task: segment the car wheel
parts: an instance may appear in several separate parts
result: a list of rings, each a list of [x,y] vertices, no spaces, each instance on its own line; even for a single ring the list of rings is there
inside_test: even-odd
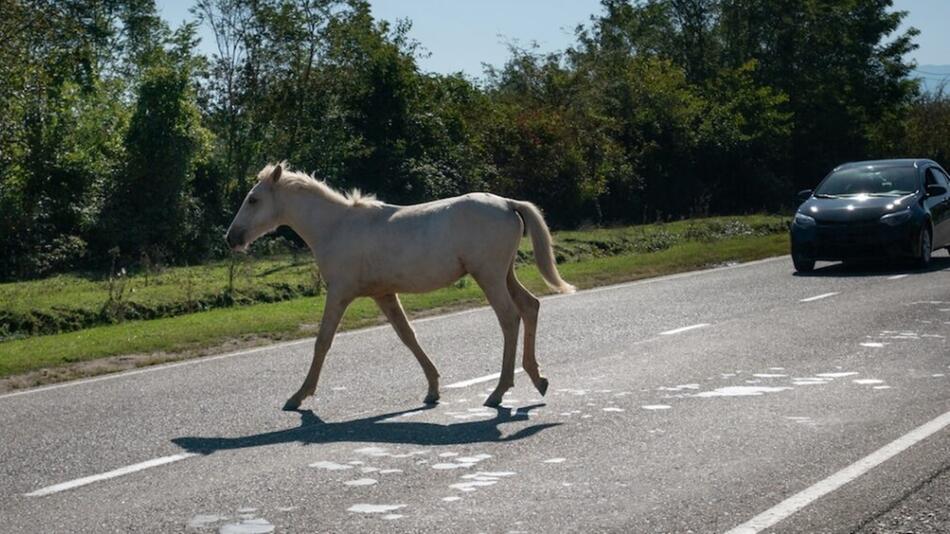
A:
[[[918,267],[927,267],[931,263],[932,251],[932,238],[930,229],[925,226],[920,233],[919,243],[920,251],[917,261]]]
[[[794,267],[797,272],[813,272],[815,264],[815,260],[811,260],[803,257],[797,254],[793,254],[792,257]]]

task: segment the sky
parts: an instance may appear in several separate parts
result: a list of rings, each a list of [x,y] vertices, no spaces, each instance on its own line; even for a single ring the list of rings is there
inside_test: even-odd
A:
[[[536,42],[542,52],[562,50],[574,44],[574,30],[578,24],[587,23],[592,15],[600,12],[600,0],[370,0],[376,19],[393,20],[409,18],[413,25],[410,35],[421,44],[427,55],[418,59],[421,70],[440,73],[463,72],[472,77],[482,77],[484,63],[501,67],[508,57],[508,42],[525,47]],[[894,9],[909,11],[901,30],[912,26],[922,31],[915,41],[921,46],[909,56],[920,65],[950,65],[950,0],[894,0]],[[174,28],[192,17],[187,10],[192,3],[188,0],[156,0],[160,10]],[[205,29],[201,49],[208,54],[215,52],[213,40]]]

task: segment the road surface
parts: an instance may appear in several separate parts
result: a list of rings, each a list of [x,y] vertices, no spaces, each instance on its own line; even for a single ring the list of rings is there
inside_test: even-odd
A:
[[[482,407],[501,361],[501,332],[489,308],[415,321],[418,338],[442,373],[443,397],[438,407],[424,410],[425,380],[413,357],[387,325],[337,336],[315,396],[296,413],[279,409],[300,384],[310,359],[311,339],[0,396],[0,523],[4,532],[817,532],[940,531],[945,527],[950,445],[950,258],[941,252],[928,272],[887,269],[867,272],[826,265],[811,276],[794,276],[788,257],[542,299],[538,345],[541,366],[552,386],[542,399],[521,372],[499,411]]]

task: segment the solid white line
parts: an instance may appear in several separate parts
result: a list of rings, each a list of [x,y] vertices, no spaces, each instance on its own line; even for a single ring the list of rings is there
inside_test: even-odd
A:
[[[44,496],[64,491],[96,482],[109,479],[114,478],[146,469],[182,460],[197,455],[194,453],[182,453],[176,455],[161,457],[144,462],[124,467],[107,472],[78,479],[42,488],[26,494],[27,497],[37,497]]]
[[[454,389],[467,387],[476,384],[490,381],[498,379],[500,377],[500,373],[495,373],[488,375],[454,383],[442,387],[445,389]],[[513,372],[518,373],[522,371],[522,369],[517,369]]]
[[[726,532],[726,534],[756,534],[774,525],[825,495],[832,492],[921,441],[950,425],[950,412],[946,412],[856,462],[760,514],[748,521]]]
[[[840,293],[838,292],[831,292],[829,293],[823,294],[803,299],[798,302],[811,302],[837,295]]]
[[[82,379],[1,394],[0,400],[14,397],[120,378],[141,374],[171,369],[183,366],[199,364],[232,357],[252,354],[266,350],[293,347],[299,345],[313,344],[313,337],[279,343],[211,356],[203,357],[108,374],[97,377]],[[640,285],[657,283],[764,264],[786,259],[790,256],[786,255],[709,269],[686,272],[582,290],[572,294],[560,294],[544,296],[542,300],[550,300],[621,289]],[[487,305],[447,314],[431,316],[412,320],[415,323],[430,322],[486,310]],[[387,324],[342,332],[336,336],[355,335],[389,327]]]
[[[896,280],[904,278],[910,275],[906,274],[900,274],[894,276],[888,277],[888,280]]]
[[[679,328],[662,332],[658,335],[669,335],[676,334],[687,331],[691,330],[706,327],[710,325],[707,323],[700,323],[693,325]]]
[[[542,297],[546,300],[553,300],[563,298],[568,298],[576,295],[585,294],[590,294],[635,286],[651,284],[700,276],[706,274],[714,273],[775,262],[781,260],[788,260],[789,255],[785,255],[718,267],[689,271],[658,277],[641,279],[632,281],[580,290],[572,294],[555,294]]]

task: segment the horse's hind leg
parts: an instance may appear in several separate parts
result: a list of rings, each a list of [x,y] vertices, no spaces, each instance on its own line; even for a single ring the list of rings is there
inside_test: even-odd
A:
[[[522,285],[517,278],[512,265],[508,270],[507,281],[507,288],[520,314],[525,326],[523,357],[523,367],[526,372],[541,395],[545,395],[548,385],[547,379],[541,376],[535,353],[535,346],[538,316],[540,304],[539,300]]]
[[[503,332],[504,338],[503,364],[498,384],[496,388],[487,399],[484,404],[490,407],[496,407],[500,405],[504,395],[514,384],[514,368],[520,324],[520,317],[517,309],[506,286],[504,270],[496,275],[472,274],[484,292],[497,317]]]
[[[439,398],[439,388],[438,383],[439,375],[434,365],[419,345],[416,338],[415,333],[406,316],[397,295],[393,294],[380,297],[374,299],[394,328],[399,338],[411,351],[424,371],[428,384],[428,393],[424,400],[425,404],[435,404]]]

